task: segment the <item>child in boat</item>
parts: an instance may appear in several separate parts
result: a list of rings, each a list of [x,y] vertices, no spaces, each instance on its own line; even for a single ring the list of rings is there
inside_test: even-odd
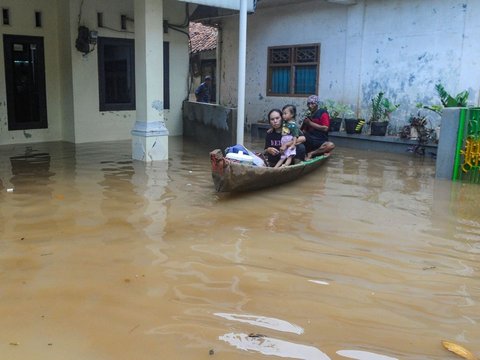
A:
[[[276,164],[274,168],[278,168],[282,166],[289,166],[292,162],[293,159],[296,154],[295,140],[296,138],[292,135],[290,130],[285,123],[282,128],[281,148],[283,151],[281,154],[280,158]]]
[[[283,165],[287,166],[291,164],[296,154],[296,147],[298,144],[298,138],[301,134],[295,120],[296,112],[296,107],[293,105],[287,105],[282,108],[282,117],[283,121],[282,128],[282,137],[280,150],[283,152],[280,158],[275,167],[279,167]]]

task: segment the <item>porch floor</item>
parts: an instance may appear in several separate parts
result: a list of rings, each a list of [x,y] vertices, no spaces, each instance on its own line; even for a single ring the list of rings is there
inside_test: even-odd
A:
[[[330,140],[335,143],[337,147],[343,147],[374,151],[410,154],[414,146],[418,144],[418,140],[402,139],[397,136],[376,136],[361,134],[348,134],[344,132],[330,132],[329,135]],[[269,126],[267,123],[257,123],[255,124],[251,124],[250,133],[251,139],[263,139]],[[437,152],[437,144],[431,143],[425,145],[425,154],[428,155],[435,156]]]
[[[352,148],[375,151],[399,153],[411,153],[414,146],[418,144],[418,140],[402,139],[397,136],[376,136],[360,134],[349,134],[342,132],[331,132],[329,135],[329,139],[336,144],[336,146]],[[434,156],[437,152],[437,144],[431,143],[425,145],[425,154]]]

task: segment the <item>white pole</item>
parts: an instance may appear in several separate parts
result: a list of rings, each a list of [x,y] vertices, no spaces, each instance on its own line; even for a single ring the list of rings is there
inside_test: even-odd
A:
[[[239,38],[238,79],[238,94],[237,117],[237,144],[243,144],[244,140],[244,129],[245,107],[245,84],[246,62],[246,46],[247,24],[247,0],[240,0],[240,8],[239,31]]]

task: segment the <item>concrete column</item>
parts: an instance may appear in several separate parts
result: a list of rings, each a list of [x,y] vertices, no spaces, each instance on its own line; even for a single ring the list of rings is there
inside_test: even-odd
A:
[[[440,136],[437,151],[436,165],[435,178],[452,180],[455,159],[460,113],[461,108],[444,108],[442,111],[441,125],[440,130]]]
[[[164,96],[163,81],[164,76],[163,71],[163,0],[134,0],[135,26],[135,64],[136,106],[136,122],[132,131],[132,155],[133,159],[147,162],[157,160],[168,160],[168,131],[165,125],[163,97]]]
[[[352,104],[356,113],[356,117],[360,117],[360,113],[362,98],[362,84],[363,64],[362,64],[364,44],[365,20],[366,9],[367,5],[365,0],[359,0],[356,5],[347,6],[347,27],[345,35],[345,67],[343,81],[343,100],[348,104]]]

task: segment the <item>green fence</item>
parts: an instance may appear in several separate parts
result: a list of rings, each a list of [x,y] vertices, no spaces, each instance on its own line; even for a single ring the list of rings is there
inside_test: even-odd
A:
[[[453,180],[458,180],[480,184],[480,108],[470,108],[468,109],[462,109],[460,113],[456,152],[453,175]]]

